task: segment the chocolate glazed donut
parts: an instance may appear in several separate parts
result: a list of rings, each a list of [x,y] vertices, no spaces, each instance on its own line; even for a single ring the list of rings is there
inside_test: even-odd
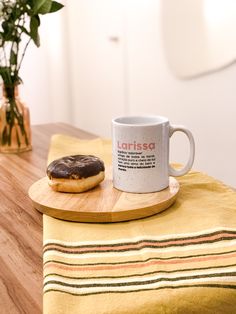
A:
[[[66,156],[59,159],[53,161],[47,168],[47,175],[49,179],[49,184],[53,190],[61,192],[69,192],[73,193],[82,192],[86,191],[94,187],[100,183],[104,179],[105,169],[103,161],[97,157],[92,155],[73,155],[71,156]]]

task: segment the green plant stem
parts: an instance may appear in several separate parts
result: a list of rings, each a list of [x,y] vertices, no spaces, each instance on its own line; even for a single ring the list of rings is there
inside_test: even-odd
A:
[[[0,0],[1,7],[0,22],[0,37],[1,41],[0,50],[0,76],[1,76],[5,86],[5,95],[8,101],[6,109],[6,124],[2,124],[3,128],[0,135],[2,145],[11,145],[11,140],[12,132],[16,131],[16,140],[20,148],[22,136],[26,145],[30,144],[28,139],[25,127],[24,114],[19,109],[17,101],[15,97],[15,86],[21,82],[19,75],[19,71],[31,40],[32,40],[38,48],[40,45],[39,28],[41,15],[49,14],[57,11],[63,8],[62,4],[56,1],[50,0],[20,0],[10,1]],[[27,41],[21,40],[25,37]]]
[[[5,44],[3,47],[4,56],[5,60],[5,65],[8,66],[7,61],[7,57],[5,48]]]
[[[20,59],[19,65],[17,70],[19,73],[19,71],[21,67],[22,62],[24,58],[27,48],[31,40],[31,38],[30,38],[27,43],[22,54],[21,61]]]
[[[21,132],[22,136],[25,138],[25,142],[27,146],[29,143],[28,139],[27,134],[25,131],[24,123],[24,119],[23,114],[20,113],[18,109],[17,105],[14,98],[10,101],[11,111],[11,120],[10,125],[11,125],[13,129],[13,127],[15,123],[15,119],[17,120],[17,124],[19,125]],[[22,146],[21,145],[20,141],[18,139],[18,147]],[[11,133],[10,136],[11,138]]]
[[[20,129],[20,131],[25,140],[26,145],[30,144],[29,143],[29,140],[26,131],[25,132],[24,119],[23,114],[19,112],[18,106],[17,106],[14,93],[14,89],[11,87],[6,87],[6,98],[8,99],[9,103],[9,110],[6,111],[6,121],[8,126],[4,131],[2,135],[1,141],[2,145],[8,144],[6,145],[11,146],[12,131],[14,127],[18,125]],[[16,129],[16,134],[18,147],[22,146],[21,145],[19,134],[17,128]],[[14,122],[17,121],[17,123]]]
[[[17,50],[16,53],[16,61],[15,65],[14,74],[15,78],[19,79],[18,78],[19,69],[18,64],[19,48],[19,40],[16,43]],[[23,23],[22,25],[26,24],[25,23],[25,17],[23,14],[22,20],[20,17],[18,20],[16,31],[17,29],[17,32],[20,25],[21,19]],[[23,33],[23,31],[22,29],[18,36],[19,39],[20,39]],[[21,61],[20,64],[22,61],[21,59]]]

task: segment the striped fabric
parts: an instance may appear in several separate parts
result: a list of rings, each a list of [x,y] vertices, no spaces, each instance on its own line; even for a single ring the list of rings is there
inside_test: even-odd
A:
[[[185,176],[178,178],[180,185],[180,192],[174,205],[162,213],[143,219],[120,223],[95,224],[67,222],[43,215],[44,245],[43,249],[44,271],[44,314],[208,314],[236,314],[236,193],[216,180],[202,173],[193,171]],[[95,154],[109,164],[111,147],[110,142],[99,139],[91,141],[84,141],[56,134],[52,139],[49,155],[49,161],[67,154]]]
[[[178,235],[170,235],[163,237],[140,237],[133,239],[122,239],[118,241],[68,242],[48,239],[44,244],[44,292],[58,291],[79,296],[106,293],[127,293],[148,290],[154,290],[170,288],[175,289],[182,287],[220,287],[230,289],[236,289],[236,229],[218,228],[201,232]]]

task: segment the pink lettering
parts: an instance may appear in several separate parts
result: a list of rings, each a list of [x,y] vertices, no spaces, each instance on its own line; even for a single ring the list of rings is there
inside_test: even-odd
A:
[[[148,148],[148,144],[147,143],[143,143],[143,150],[147,150]]]
[[[155,149],[155,143],[150,143],[149,146],[150,151],[151,150]]]
[[[137,150],[142,150],[142,145],[143,144],[139,143],[137,145]]]
[[[128,150],[151,150],[151,151],[155,149],[155,143],[137,143],[135,140],[133,143],[119,142],[118,140],[117,144],[117,148],[119,149]]]

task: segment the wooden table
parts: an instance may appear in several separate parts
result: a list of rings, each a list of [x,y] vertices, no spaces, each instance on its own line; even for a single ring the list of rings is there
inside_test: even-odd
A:
[[[65,124],[59,123],[55,124],[40,125],[32,127],[33,143],[33,151],[19,154],[0,154],[0,193],[1,197],[0,202],[0,247],[1,251],[0,256],[0,313],[6,314],[25,313],[29,314],[42,313],[42,284],[43,276],[42,253],[42,215],[33,208],[31,201],[28,196],[28,190],[32,183],[45,175],[47,155],[51,135],[57,133],[70,135],[85,139],[94,138],[94,136],[90,134]]]

